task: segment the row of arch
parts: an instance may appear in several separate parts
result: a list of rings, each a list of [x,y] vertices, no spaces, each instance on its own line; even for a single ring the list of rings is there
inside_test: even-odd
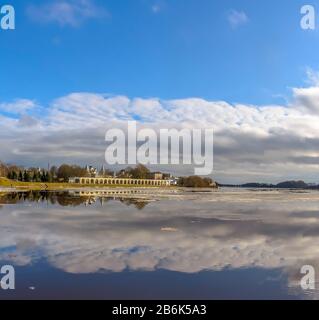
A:
[[[122,195],[126,195],[142,193],[144,192],[141,190],[110,190],[108,191],[99,191],[87,192],[85,191],[75,192],[76,195],[85,196],[95,196],[112,195],[118,195],[118,194]]]
[[[75,178],[75,183],[84,184],[106,185],[132,185],[137,186],[135,185],[144,186],[169,186],[171,181],[167,180],[162,180],[140,179],[131,179],[109,178]]]

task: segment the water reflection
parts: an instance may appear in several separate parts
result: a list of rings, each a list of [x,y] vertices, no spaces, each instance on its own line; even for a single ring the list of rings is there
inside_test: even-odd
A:
[[[117,200],[129,206],[134,205],[138,209],[142,210],[148,203],[148,201],[144,201],[140,199],[129,198],[113,197],[105,195],[101,196],[99,192],[70,192],[66,191],[60,192],[34,191],[28,191],[24,192],[15,192],[3,194],[2,197],[0,194],[0,208],[2,204],[16,204],[28,201],[30,202],[45,203],[52,205],[57,204],[64,207],[70,206],[75,207],[83,205],[87,206],[99,202],[101,206],[112,200]]]
[[[256,292],[258,288],[270,297],[277,298],[291,296],[316,298],[316,293],[307,295],[299,290],[300,269],[303,264],[311,264],[319,271],[319,192],[297,193],[286,191],[242,191],[222,190],[213,194],[143,195],[110,197],[106,196],[80,196],[73,193],[63,193],[27,192],[6,194],[0,197],[0,202],[3,206],[1,213],[0,236],[0,261],[8,261],[22,267],[34,268],[39,263],[45,263],[50,268],[74,275],[99,274],[113,275],[109,281],[113,281],[116,274],[126,275],[134,273],[144,285],[146,274],[154,280],[159,276],[163,283],[171,277],[166,272],[184,275],[186,283],[175,289],[177,298],[189,292],[189,297],[193,298],[194,286],[207,286],[207,297],[234,297],[236,290],[233,285],[238,282],[238,295],[243,297],[259,297]],[[223,279],[224,283],[216,287],[217,279]],[[127,287],[117,294],[125,296]],[[198,280],[204,274],[208,281]],[[167,292],[173,289],[168,284]],[[238,280],[232,279],[238,273]],[[136,294],[143,295],[138,289]],[[155,288],[155,293],[161,291]]]

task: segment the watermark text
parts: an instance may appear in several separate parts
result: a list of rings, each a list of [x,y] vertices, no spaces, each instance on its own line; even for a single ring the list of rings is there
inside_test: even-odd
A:
[[[195,175],[210,175],[213,171],[213,129],[183,129],[179,130],[173,128],[156,130],[148,128],[137,130],[137,124],[134,120],[128,122],[127,130],[119,129],[111,129],[106,132],[105,139],[109,144],[105,152],[105,160],[110,165],[135,165],[139,163],[145,165],[193,165]]]
[[[2,266],[0,270],[0,288],[3,290],[14,290],[15,288],[15,270],[13,266],[9,265],[4,265],[6,266]]]
[[[11,5],[2,5],[4,6],[0,6],[0,28],[3,30],[15,30],[15,10],[13,6]]]

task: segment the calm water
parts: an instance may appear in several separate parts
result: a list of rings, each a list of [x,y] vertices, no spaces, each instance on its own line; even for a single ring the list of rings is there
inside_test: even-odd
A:
[[[66,193],[10,193],[0,195],[0,265],[11,264],[16,268],[16,291],[0,291],[0,299],[22,298],[33,299],[43,298],[48,299],[94,298],[103,299],[252,299],[315,299],[319,296],[317,291],[304,292],[300,288],[300,268],[306,264],[312,264],[319,273],[319,192],[299,192],[268,190],[239,190],[227,189],[214,192],[195,193],[191,192],[120,195],[105,195]]]

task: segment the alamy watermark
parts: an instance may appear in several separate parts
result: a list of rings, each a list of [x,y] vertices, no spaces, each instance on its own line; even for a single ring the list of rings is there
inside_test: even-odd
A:
[[[0,29],[5,30],[15,30],[15,10],[13,6],[11,5],[0,5]]]
[[[15,288],[15,270],[13,266],[9,265],[5,265],[0,268],[0,288],[3,290],[14,290]]]
[[[315,270],[313,266],[309,265],[305,265],[301,267],[300,273],[303,274],[303,275],[300,281],[300,285],[303,290],[314,290],[316,289],[315,284],[316,284],[315,279]]]
[[[313,5],[305,5],[301,7],[300,12],[302,16],[301,20],[300,21],[300,25],[303,30],[314,30],[316,27],[316,14],[315,9]]]
[[[110,165],[135,165],[139,163],[145,165],[194,165],[194,175],[210,175],[213,171],[213,129],[164,129],[156,130],[149,128],[145,128],[138,130],[136,121],[128,121],[127,130],[119,129],[111,129],[106,132],[105,141],[111,144],[107,146],[105,153],[105,161]]]

